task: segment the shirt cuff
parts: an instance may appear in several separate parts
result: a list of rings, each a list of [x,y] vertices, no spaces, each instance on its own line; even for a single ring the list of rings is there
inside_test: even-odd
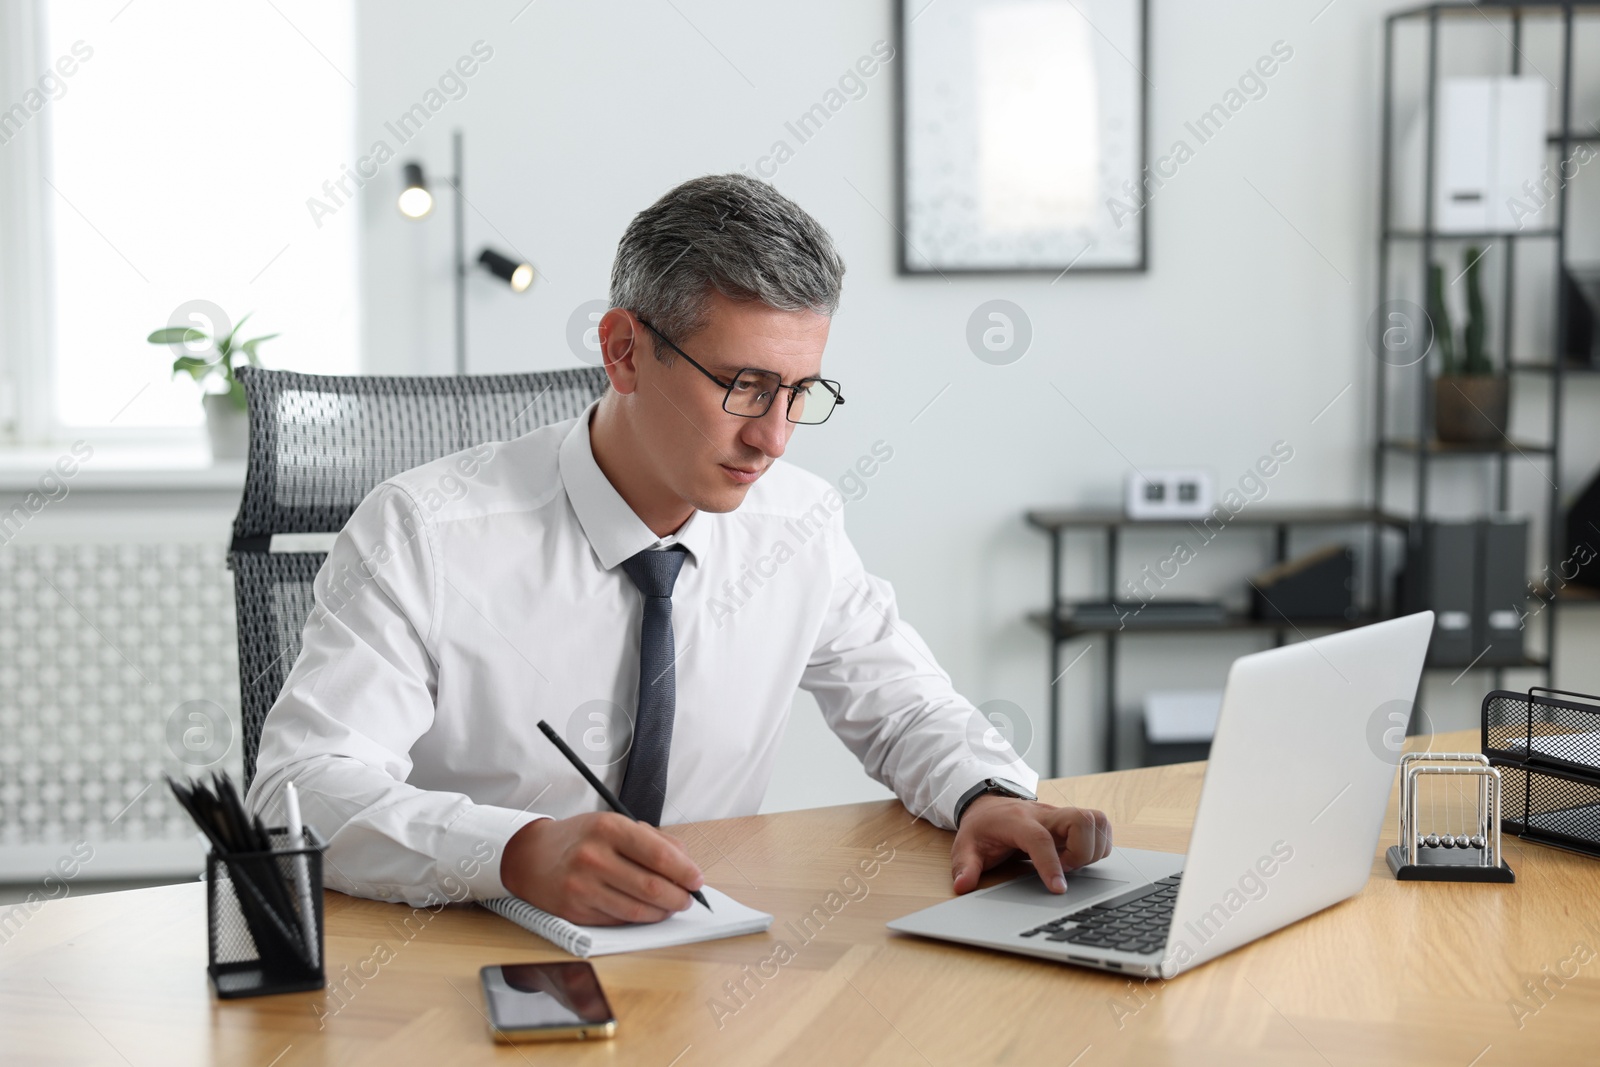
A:
[[[523,827],[534,821],[552,816],[490,805],[472,805],[447,828],[438,862],[452,900],[484,900],[510,896],[501,879],[501,862],[507,842]]]
[[[977,760],[965,762],[950,772],[946,780],[948,784],[941,794],[931,814],[938,816],[942,829],[957,829],[955,810],[962,796],[981,781],[992,778],[1003,778],[1024,786],[1034,793],[1038,792],[1039,775],[1021,759],[1011,764],[999,765]]]

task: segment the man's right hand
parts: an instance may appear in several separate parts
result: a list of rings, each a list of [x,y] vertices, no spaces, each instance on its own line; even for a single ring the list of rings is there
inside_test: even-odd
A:
[[[523,826],[507,843],[501,860],[501,880],[509,892],[543,910],[584,926],[658,922],[694,903],[689,891],[703,887],[703,875],[677,839],[653,827],[610,811],[560,819],[540,819]]]

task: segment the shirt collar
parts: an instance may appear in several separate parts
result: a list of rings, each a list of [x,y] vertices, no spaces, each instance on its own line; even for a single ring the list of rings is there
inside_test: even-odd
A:
[[[593,456],[589,423],[599,401],[595,401],[579,418],[560,446],[558,460],[562,481],[577,518],[603,569],[610,570],[639,552],[658,544],[660,540],[636,514],[610,483]],[[711,532],[710,523],[697,509],[676,533],[677,542],[685,547],[698,564],[707,549]]]

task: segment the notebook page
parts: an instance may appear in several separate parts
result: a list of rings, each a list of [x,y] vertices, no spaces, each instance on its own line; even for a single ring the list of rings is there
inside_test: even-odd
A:
[[[605,955],[679,945],[764,931],[770,927],[774,916],[743,905],[713,887],[705,886],[702,890],[711,906],[711,912],[695,901],[689,909],[674,914],[659,923],[622,926],[578,926],[588,938],[590,947],[588,955]]]
[[[550,941],[558,947],[581,957],[649,950],[765,931],[772,924],[773,916],[741,904],[713,887],[705,886],[702,890],[713,910],[709,911],[696,902],[687,911],[676,913],[660,923],[619,926],[585,926],[574,924],[536,908],[514,897],[479,902],[485,907]]]

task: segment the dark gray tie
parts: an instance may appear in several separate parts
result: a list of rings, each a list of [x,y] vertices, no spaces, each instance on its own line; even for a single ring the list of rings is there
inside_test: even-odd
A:
[[[643,595],[638,703],[629,756],[619,797],[636,818],[659,827],[665,797],[667,773],[675,713],[675,660],[671,595],[685,556],[683,546],[676,545],[664,550],[645,550],[622,562],[622,568]]]

